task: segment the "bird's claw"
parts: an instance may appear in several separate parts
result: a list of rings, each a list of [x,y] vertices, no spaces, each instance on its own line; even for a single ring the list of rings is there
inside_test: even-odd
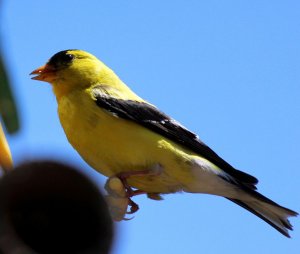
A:
[[[130,202],[129,204],[130,208],[130,209],[128,212],[127,210],[127,214],[132,214],[138,211],[139,210],[139,206],[129,198]]]
[[[134,191],[131,189],[128,191],[121,180],[117,177],[112,177],[107,180],[107,181],[105,185],[105,188],[108,194],[106,198],[113,221],[130,220],[133,218],[126,218],[125,215],[128,214],[132,214],[138,211],[139,207],[135,202],[131,200],[131,197],[139,194],[143,194],[144,192],[138,190]],[[131,192],[131,195],[128,194],[128,192]]]
[[[137,195],[147,194],[148,198],[155,200],[163,200],[159,193],[148,193],[142,190],[133,190],[131,186],[127,182],[127,178],[134,176],[156,176],[160,174],[162,170],[162,166],[159,164],[154,164],[150,169],[137,171],[122,172],[113,177],[109,177],[105,185],[105,188],[108,194],[106,197],[113,220],[118,221],[125,220],[129,220],[133,218],[125,218],[125,214],[132,214],[138,211],[139,207],[131,198]]]

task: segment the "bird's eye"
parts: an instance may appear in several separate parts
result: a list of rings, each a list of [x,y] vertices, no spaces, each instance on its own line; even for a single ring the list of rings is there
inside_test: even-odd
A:
[[[69,50],[65,50],[57,53],[50,58],[48,62],[48,65],[50,65],[55,68],[60,69],[58,68],[63,68],[66,66],[70,65],[72,62],[76,57],[74,54],[68,53],[71,51]]]
[[[64,56],[63,54],[62,60],[61,58],[62,62],[66,63],[70,63],[75,57],[74,55],[70,54],[65,54]]]

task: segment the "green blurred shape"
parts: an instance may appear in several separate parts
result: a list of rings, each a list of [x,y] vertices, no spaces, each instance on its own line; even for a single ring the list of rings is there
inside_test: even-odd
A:
[[[0,56],[0,115],[3,121],[5,127],[7,131],[11,134],[17,132],[19,129],[19,121],[18,116],[17,109],[12,92],[9,81],[7,73],[5,67],[3,59],[1,53]]]

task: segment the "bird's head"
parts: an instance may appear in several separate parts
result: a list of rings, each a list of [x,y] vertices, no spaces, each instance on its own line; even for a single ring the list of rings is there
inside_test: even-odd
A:
[[[91,86],[102,81],[107,76],[106,73],[110,71],[105,65],[94,56],[87,52],[80,50],[65,50],[59,52],[52,56],[46,64],[38,68],[29,74],[36,75],[31,79],[48,82],[52,84],[54,92],[57,96],[63,95],[67,93],[76,89],[83,89]]]

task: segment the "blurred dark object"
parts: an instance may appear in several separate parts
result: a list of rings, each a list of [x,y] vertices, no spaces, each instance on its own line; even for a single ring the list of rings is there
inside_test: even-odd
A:
[[[19,166],[4,176],[0,181],[0,254],[84,254],[105,254],[109,252],[112,243],[113,233],[113,225],[105,200],[98,190],[87,178],[71,167],[54,162],[45,161],[25,163]]]
[[[11,89],[9,80],[4,63],[1,53],[0,54],[0,116],[2,117],[6,130],[10,133],[15,133],[19,128],[19,121],[17,112],[17,108],[15,102]]]

